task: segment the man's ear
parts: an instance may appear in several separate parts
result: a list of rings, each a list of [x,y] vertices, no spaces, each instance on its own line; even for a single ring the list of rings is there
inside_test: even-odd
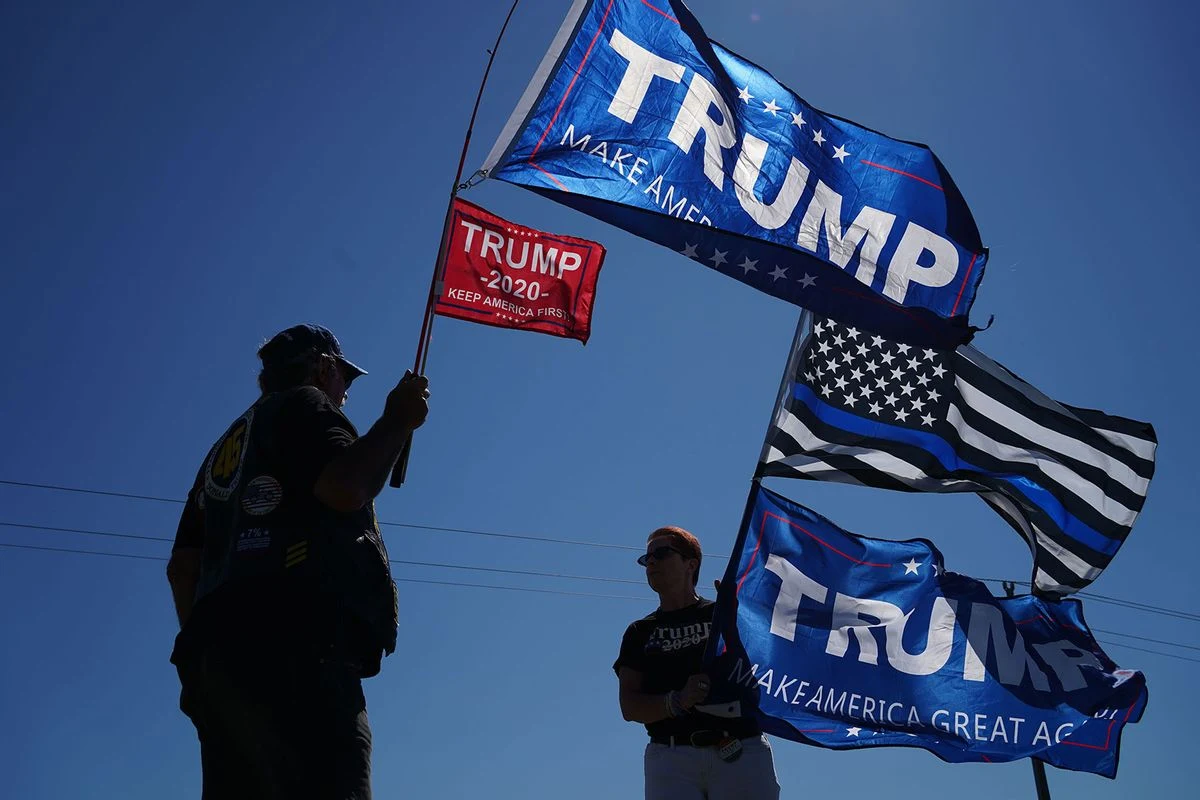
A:
[[[319,387],[324,387],[328,385],[331,377],[329,370],[337,368],[332,359],[320,354],[316,354],[310,364],[309,377],[309,383]]]

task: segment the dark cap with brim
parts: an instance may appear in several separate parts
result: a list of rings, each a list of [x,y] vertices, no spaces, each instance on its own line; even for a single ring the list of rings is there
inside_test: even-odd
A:
[[[328,355],[336,359],[350,371],[349,380],[368,373],[346,358],[337,339],[331,331],[323,326],[311,324],[299,324],[278,333],[259,349],[258,353],[265,369],[269,370],[281,368],[295,363],[313,353]]]

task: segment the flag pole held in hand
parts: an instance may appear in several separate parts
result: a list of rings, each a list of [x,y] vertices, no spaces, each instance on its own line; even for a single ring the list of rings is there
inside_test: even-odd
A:
[[[418,375],[423,375],[429,342],[432,332],[434,310],[440,291],[448,244],[454,199],[462,186],[460,182],[481,98],[500,43],[519,1],[514,0],[489,56],[468,125],[455,177],[448,202],[439,250],[435,263],[413,370]],[[412,441],[411,435],[403,447],[391,474],[390,484],[393,488],[401,486],[405,479]]]

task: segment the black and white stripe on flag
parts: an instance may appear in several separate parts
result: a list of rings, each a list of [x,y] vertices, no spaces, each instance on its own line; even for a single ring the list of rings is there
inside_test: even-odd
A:
[[[826,480],[911,492],[976,492],[1028,541],[1034,556],[1033,583],[1039,592],[1060,596],[1084,588],[1110,563],[1142,508],[1153,471],[1157,440],[1151,425],[1057,403],[969,345],[950,351],[914,347],[803,312],[783,385],[760,460],[759,475]]]

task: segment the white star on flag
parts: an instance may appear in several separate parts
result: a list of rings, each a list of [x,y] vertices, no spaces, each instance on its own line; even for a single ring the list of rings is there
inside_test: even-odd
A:
[[[851,727],[847,729],[847,736],[858,737],[862,729],[859,727]]]
[[[792,124],[796,125],[799,129],[801,127],[806,123],[801,113],[797,112],[794,112],[791,114],[792,118]]]
[[[815,142],[819,145],[823,145],[825,141],[822,131],[819,130],[814,133],[813,140]]]
[[[727,261],[726,256],[727,251],[714,250],[714,255],[709,260],[713,262],[714,266],[718,267]]]
[[[777,113],[782,107],[775,104],[775,102],[772,98],[772,100],[764,104],[764,111],[765,111],[773,116],[777,116]]]
[[[832,157],[837,159],[844,164],[845,157],[851,154],[845,149],[845,148],[839,145],[840,146],[836,146],[835,151]]]
[[[773,279],[773,281],[782,278],[786,277],[786,268],[780,268],[777,264],[770,274]]]
[[[696,245],[689,243],[685,243],[685,248],[678,252],[686,257],[694,259],[698,257],[697,250],[698,245]]]
[[[749,102],[754,96],[748,92],[748,86],[740,88],[739,93],[739,99],[748,104]]]
[[[905,568],[905,574],[919,574],[917,569],[924,564],[915,561],[915,558],[910,558],[910,561],[902,564]]]
[[[744,270],[744,274],[747,274],[751,271],[757,271],[756,268],[757,260],[750,260],[747,256],[739,266]]]
[[[809,274],[805,273],[805,275],[798,281],[802,283],[802,288],[810,288],[814,285],[816,281],[815,277]]]

